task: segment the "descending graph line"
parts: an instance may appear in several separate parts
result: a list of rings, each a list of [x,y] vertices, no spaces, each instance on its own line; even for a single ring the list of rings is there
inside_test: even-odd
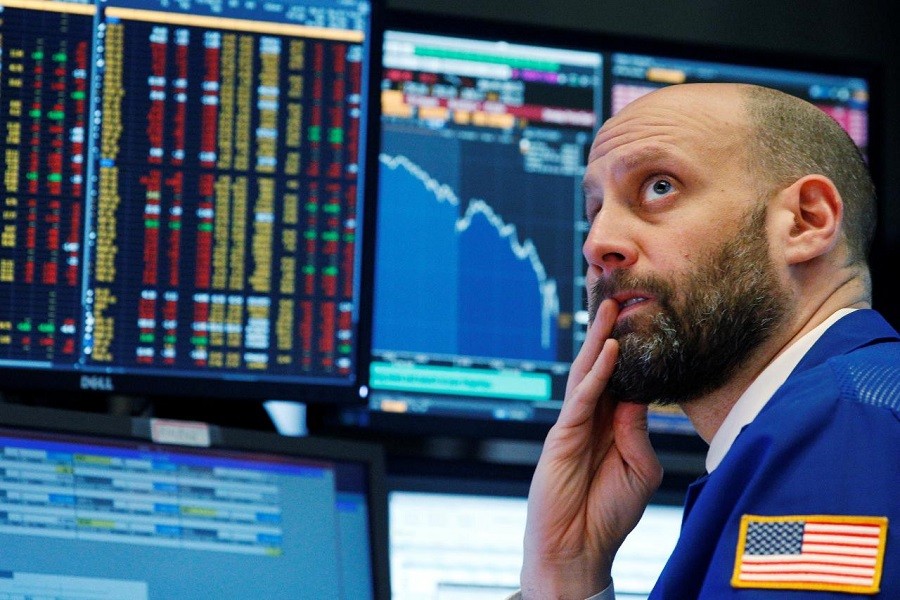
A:
[[[520,261],[528,260],[537,278],[541,302],[541,346],[546,349],[551,345],[552,334],[560,309],[560,305],[556,280],[548,276],[547,272],[540,258],[536,247],[530,238],[520,243],[517,229],[514,224],[507,224],[488,203],[481,199],[471,199],[463,216],[456,221],[455,229],[459,235],[469,229],[475,215],[483,215],[502,239],[506,239],[515,257]],[[426,171],[403,155],[392,156],[383,153],[378,156],[381,163],[392,170],[402,168],[421,182],[426,189],[434,195],[438,202],[445,202],[454,206],[460,206],[460,199],[449,185],[440,183],[429,175]]]
[[[400,155],[393,157],[383,153],[379,155],[380,162],[392,170],[402,167],[421,182],[427,190],[434,194],[436,198],[439,202],[447,202],[454,206],[459,206],[459,199],[452,187],[446,184],[442,184],[433,178],[424,170],[418,165],[409,160],[406,156]]]

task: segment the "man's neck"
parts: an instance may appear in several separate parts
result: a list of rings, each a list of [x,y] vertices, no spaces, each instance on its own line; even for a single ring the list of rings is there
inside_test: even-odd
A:
[[[684,403],[681,407],[702,439],[709,443],[712,439],[739,398],[768,365],[798,340],[822,323],[840,308],[869,308],[869,302],[854,295],[836,294],[816,306],[810,307],[802,307],[772,336],[750,355],[747,361],[725,385],[697,399]]]
[[[681,407],[702,439],[709,443],[712,439],[738,399],[777,354],[757,352],[725,385],[701,397],[682,404]]]

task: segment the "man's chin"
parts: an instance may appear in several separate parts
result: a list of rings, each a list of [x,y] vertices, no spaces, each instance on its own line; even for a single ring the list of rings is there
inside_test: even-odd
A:
[[[643,310],[643,311],[632,313],[617,321],[610,335],[622,344],[627,337],[631,337],[637,341],[651,338],[658,329],[658,322],[657,317],[660,313],[660,311]]]

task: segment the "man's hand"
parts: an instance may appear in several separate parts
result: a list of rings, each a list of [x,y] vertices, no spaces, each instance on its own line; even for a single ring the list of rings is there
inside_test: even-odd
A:
[[[530,489],[525,539],[525,558],[521,578],[522,596],[527,599],[561,599],[582,600],[604,589],[611,581],[612,560],[625,537],[636,525],[662,478],[662,469],[651,446],[647,430],[647,406],[627,403],[615,404],[603,394],[618,357],[618,343],[609,336],[618,313],[616,301],[606,300],[601,304],[582,348],[572,365],[563,406],[558,419],[546,438]]]

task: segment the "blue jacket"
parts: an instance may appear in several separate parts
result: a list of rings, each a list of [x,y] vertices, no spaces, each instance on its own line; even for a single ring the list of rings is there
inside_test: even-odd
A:
[[[861,598],[900,599],[900,335],[873,310],[858,310],[839,320],[818,340],[752,423],[745,427],[717,469],[688,488],[681,538],[650,596],[651,600],[715,600]],[[827,565],[838,574],[807,575],[790,561],[829,561],[836,553],[838,566]],[[834,546],[813,546],[835,529],[843,533]],[[752,574],[753,561],[764,563],[756,569],[779,568],[778,574]],[[880,591],[861,591],[867,577],[879,582]],[[863,549],[845,543],[848,535],[861,535]],[[817,523],[825,523],[825,536],[815,537]],[[788,554],[787,567],[777,561]],[[802,551],[816,556],[795,558]],[[813,582],[783,581],[791,577]],[[860,522],[846,517],[866,517]],[[870,575],[874,561],[876,575]]]

